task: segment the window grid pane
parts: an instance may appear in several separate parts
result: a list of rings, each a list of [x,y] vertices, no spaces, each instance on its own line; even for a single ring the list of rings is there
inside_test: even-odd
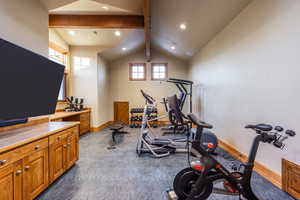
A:
[[[140,64],[134,64],[132,65],[131,66],[131,74],[130,76],[132,77],[129,77],[133,80],[144,80],[145,78],[145,66]]]
[[[167,66],[163,64],[154,64],[152,67],[152,79],[157,80],[164,79],[167,77],[167,73],[166,75],[167,71],[166,68]]]

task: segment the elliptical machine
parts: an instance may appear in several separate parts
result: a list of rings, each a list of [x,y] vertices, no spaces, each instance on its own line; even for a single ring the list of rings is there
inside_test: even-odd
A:
[[[179,200],[206,200],[213,192],[216,193],[226,195],[235,195],[240,197],[240,199],[259,200],[252,190],[251,185],[251,178],[257,151],[260,143],[271,143],[276,147],[282,149],[284,146],[284,140],[288,138],[288,136],[296,136],[295,132],[291,130],[286,130],[286,137],[278,133],[283,131],[283,128],[278,126],[274,128],[276,132],[272,132],[273,128],[271,125],[264,124],[252,125],[248,125],[244,128],[250,129],[255,131],[257,135],[254,139],[249,156],[248,160],[245,164],[241,164],[242,171],[236,171],[231,173],[221,164],[205,149],[200,145],[203,133],[203,129],[206,128],[211,129],[212,125],[206,123],[199,120],[197,116],[193,114],[189,114],[188,117],[191,122],[197,126],[197,130],[190,152],[193,155],[200,159],[199,161],[189,162],[190,167],[184,169],[177,174],[173,182],[174,192]],[[213,184],[223,182],[223,188],[215,188]],[[174,196],[173,191],[169,191],[169,197]],[[180,109],[173,107],[177,113],[180,113]],[[179,114],[175,115],[180,118]]]
[[[194,137],[194,133],[190,132],[191,126],[191,122],[183,119],[183,118],[187,119],[184,114],[180,112],[180,120],[176,120],[172,122],[175,126],[176,125],[183,127],[186,135],[186,138],[165,139],[159,138],[154,137],[152,130],[150,126],[150,120],[148,120],[148,116],[152,109],[154,109],[157,107],[155,99],[141,90],[141,92],[146,101],[146,106],[145,104],[142,125],[139,138],[137,144],[136,151],[139,156],[144,153],[151,153],[155,158],[159,158],[163,157],[168,156],[172,153],[187,153],[189,148],[190,144]],[[207,150],[211,153],[215,150],[218,145],[218,141],[216,136],[212,133],[207,131],[202,134],[204,135],[200,143],[205,149],[208,143],[213,145],[213,147]],[[176,94],[172,97],[168,97],[168,104],[171,109],[171,113],[176,114],[176,112],[173,112],[171,104],[175,104],[179,109],[179,104]],[[155,118],[151,120],[156,120]]]

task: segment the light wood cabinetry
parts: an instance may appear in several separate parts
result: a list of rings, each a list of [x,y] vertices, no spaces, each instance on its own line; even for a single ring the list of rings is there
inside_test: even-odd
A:
[[[1,169],[0,170],[0,192],[1,190],[0,200],[21,200],[22,198],[23,187],[22,180],[22,162],[20,161],[9,165]]]
[[[80,116],[80,135],[81,135],[90,131],[90,112],[85,112],[87,113],[82,113]]]
[[[81,135],[86,133],[90,131],[90,120],[91,110],[89,109],[86,110],[78,112],[58,112],[50,116],[50,121],[54,121],[58,122],[69,121],[80,122],[79,130],[79,134]]]
[[[295,198],[299,200],[300,200],[300,166],[287,160],[283,159],[282,162],[282,176],[283,190],[290,194]]]
[[[78,144],[79,128],[77,123],[66,123],[56,124],[50,121],[49,125],[45,125],[37,126],[31,129],[25,128],[23,133],[21,130],[0,133],[0,141],[4,145],[0,146],[0,200],[31,200],[38,196],[41,192],[47,188],[51,182],[52,182],[60,176],[78,160],[79,150]],[[25,139],[31,139],[29,143],[24,142],[24,137],[29,135],[25,131],[31,130],[31,134],[37,137],[37,139],[27,138]],[[19,143],[21,145],[15,145]],[[63,124],[68,124],[68,126]]]
[[[77,127],[72,129],[68,130],[56,135],[50,137],[50,171],[50,182],[52,182],[58,178],[61,175],[68,169],[75,164],[79,157],[78,156],[79,154],[78,131]]]
[[[45,148],[28,156],[24,158],[24,170],[23,179],[24,187],[23,185],[24,191],[24,200],[29,200],[33,199],[45,189],[48,185],[49,184],[48,179],[48,166],[49,168],[48,161],[48,148]]]

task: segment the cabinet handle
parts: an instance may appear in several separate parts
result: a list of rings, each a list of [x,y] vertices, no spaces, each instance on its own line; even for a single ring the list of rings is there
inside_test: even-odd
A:
[[[65,148],[68,146],[66,144],[62,146]]]
[[[35,145],[35,150],[41,149],[40,148],[40,146],[38,144],[36,147]]]
[[[25,170],[29,170],[30,168],[30,166],[25,166]]]
[[[0,165],[4,165],[7,161],[8,160],[0,160]]]
[[[17,170],[16,173],[16,175],[18,175],[22,174],[22,170]]]

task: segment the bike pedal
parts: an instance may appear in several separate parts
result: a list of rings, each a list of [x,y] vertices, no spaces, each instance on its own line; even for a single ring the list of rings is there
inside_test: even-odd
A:
[[[168,192],[167,190],[168,196],[168,200],[178,200],[178,198],[176,194],[173,190],[169,190]]]

